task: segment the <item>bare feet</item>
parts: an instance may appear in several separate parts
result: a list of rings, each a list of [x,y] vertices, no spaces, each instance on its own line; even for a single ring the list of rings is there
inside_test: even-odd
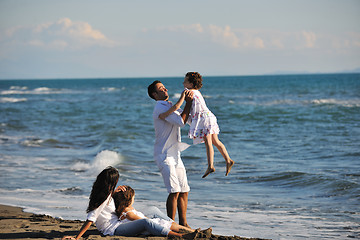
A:
[[[215,172],[215,168],[214,167],[210,168],[208,167],[207,171],[205,173],[202,177],[203,178],[207,177],[209,174]]]
[[[192,230],[190,226],[186,223],[187,224],[178,224],[185,228],[188,228]]]
[[[228,161],[226,164],[226,172],[225,176],[229,176],[227,175],[229,174],[231,169],[234,164],[234,161],[232,160],[231,159],[229,163]]]
[[[182,236],[183,238],[188,240],[192,240],[196,239],[196,238],[200,233],[201,229],[200,228],[195,230],[191,233],[185,234]]]
[[[187,227],[186,227],[179,225],[182,227],[180,227],[178,232],[182,234],[185,234],[194,232],[195,230],[190,228],[189,226]]]
[[[202,235],[203,236],[199,236],[199,238],[207,239],[211,239],[212,237],[212,229],[211,227],[205,230],[201,231]]]

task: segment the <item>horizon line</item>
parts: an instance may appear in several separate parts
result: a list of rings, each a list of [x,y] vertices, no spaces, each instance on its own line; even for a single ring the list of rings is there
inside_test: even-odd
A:
[[[175,78],[183,78],[183,76],[161,76],[156,77],[58,77],[60,78],[52,77],[48,78],[44,77],[38,78],[3,78],[5,79],[0,78],[0,81],[25,80],[80,80],[93,79],[91,80],[100,79],[154,79]],[[337,72],[319,73],[313,72],[315,73],[301,72],[291,72],[277,73],[259,74],[237,75],[201,75],[204,77],[247,77],[268,76],[284,76],[305,75],[325,75],[346,74],[360,74],[360,72],[355,71],[353,72]]]

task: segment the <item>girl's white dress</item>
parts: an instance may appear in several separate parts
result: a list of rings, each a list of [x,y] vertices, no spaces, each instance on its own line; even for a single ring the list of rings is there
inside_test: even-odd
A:
[[[194,94],[191,111],[190,110],[189,120],[191,121],[190,128],[188,135],[189,138],[193,139],[193,143],[195,144],[204,143],[204,137],[209,134],[219,134],[220,130],[218,125],[216,116],[207,108],[205,101],[202,95],[199,90],[192,90]]]

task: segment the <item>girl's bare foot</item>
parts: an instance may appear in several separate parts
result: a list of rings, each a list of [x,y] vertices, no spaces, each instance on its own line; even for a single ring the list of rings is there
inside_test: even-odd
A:
[[[229,163],[228,161],[226,164],[226,172],[225,176],[229,176],[227,175],[229,174],[231,169],[234,164],[234,161],[232,160],[231,159]]]
[[[183,235],[183,238],[188,240],[192,240],[196,239],[197,235],[199,235],[201,229],[199,228],[195,230],[194,231],[194,232],[186,234]]]
[[[201,177],[203,178],[207,177],[209,174],[215,172],[215,168],[213,166],[212,168],[208,168],[204,175]]]

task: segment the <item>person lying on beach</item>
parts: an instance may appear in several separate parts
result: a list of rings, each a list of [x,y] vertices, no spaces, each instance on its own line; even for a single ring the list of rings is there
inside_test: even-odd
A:
[[[171,236],[182,237],[183,235],[184,232],[189,233],[194,232],[194,230],[190,228],[182,226],[178,224],[168,217],[157,208],[152,206],[152,213],[150,218],[147,218],[143,213],[138,211],[132,206],[134,202],[135,196],[135,191],[129,186],[125,186],[127,191],[118,192],[114,193],[113,198],[115,203],[116,213],[119,218],[120,226],[124,226],[120,229],[115,230],[115,235],[132,237],[140,234],[144,234],[149,233],[156,236],[164,235],[165,236]],[[181,234],[180,231],[184,231]]]
[[[185,77],[183,84],[185,89],[177,103],[172,106],[169,110],[159,115],[159,118],[164,120],[166,118],[173,112],[180,108],[184,101],[186,91],[191,90],[194,95],[189,120],[191,120],[190,129],[188,134],[189,138],[193,139],[193,143],[197,144],[205,142],[207,153],[208,168],[202,178],[204,178],[215,171],[214,162],[214,152],[213,145],[215,145],[225,160],[226,164],[226,177],[234,164],[234,162],[229,155],[224,144],[218,139],[219,129],[216,116],[207,108],[205,101],[199,90],[202,86],[202,76],[197,72],[188,72]]]

